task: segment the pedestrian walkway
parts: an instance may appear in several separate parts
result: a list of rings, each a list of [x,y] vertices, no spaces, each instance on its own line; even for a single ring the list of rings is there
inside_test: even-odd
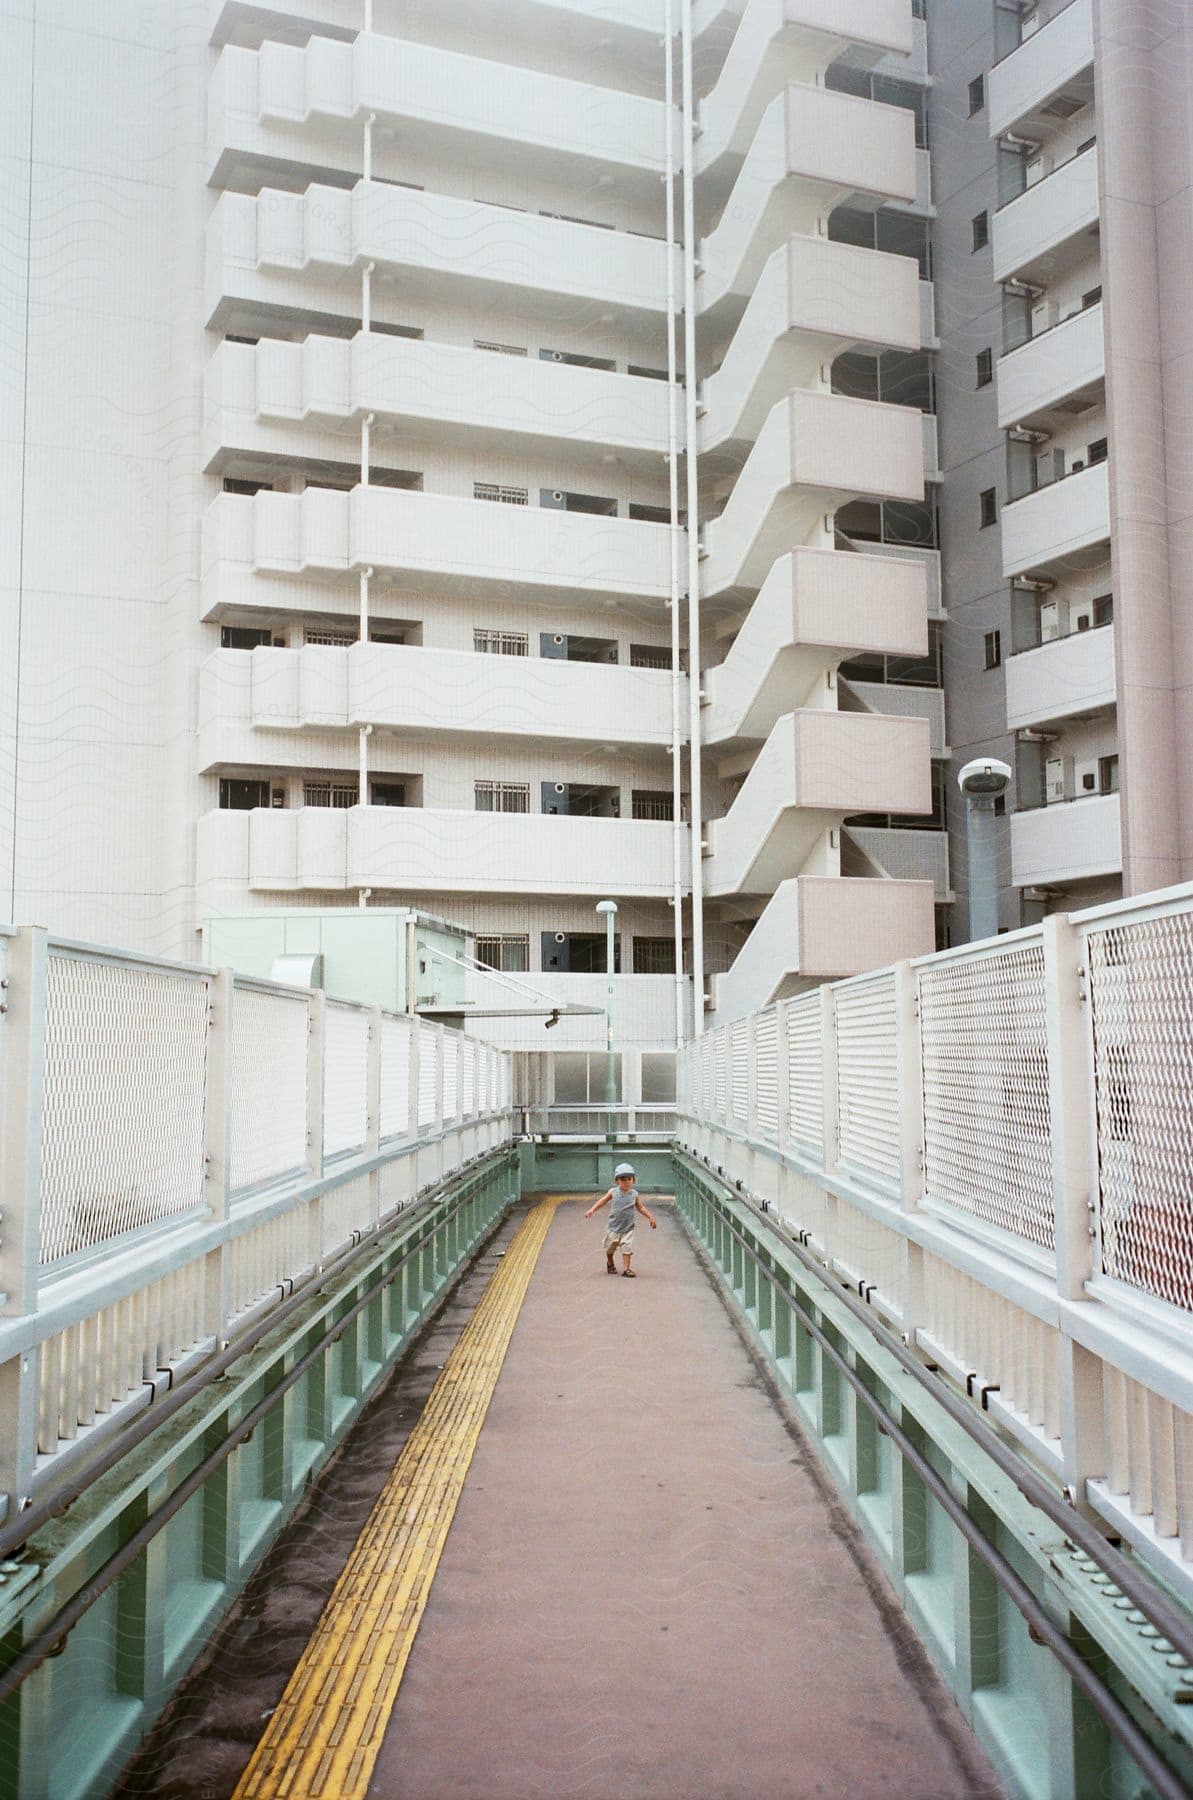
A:
[[[533,1208],[439,1382],[237,1793],[254,1796],[364,1793],[390,1800],[527,1800],[528,1796],[650,1797],[837,1796],[954,1800],[999,1792],[983,1758],[872,1562],[790,1431],[713,1291],[670,1205],[659,1207],[659,1232],[639,1231],[633,1283],[605,1275],[600,1217],[584,1223],[579,1203]]]

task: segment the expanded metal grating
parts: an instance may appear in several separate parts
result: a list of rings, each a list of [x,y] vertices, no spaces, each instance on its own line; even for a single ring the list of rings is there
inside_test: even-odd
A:
[[[436,1073],[438,1056],[437,1035],[432,1027],[420,1024],[418,1028],[419,1061],[417,1122],[420,1127],[436,1122]]]
[[[744,1018],[733,1022],[730,1029],[731,1083],[732,1115],[735,1119],[744,1123],[748,1116],[748,1022]]]
[[[1039,1246],[1052,1248],[1054,1234],[1043,945],[1037,940],[990,954],[959,958],[937,966],[921,966],[917,972],[923,1064],[925,1192]]]
[[[895,982],[890,972],[838,987],[835,991],[836,1012],[838,1139],[840,1160],[852,1167],[896,1182],[900,1176],[897,1029]]]
[[[1193,917],[1186,913],[1161,916],[1089,932],[1087,947],[1094,1058],[1101,1266],[1105,1273],[1185,1310],[1193,1310]]]
[[[108,1242],[132,1230],[191,1211],[204,1203],[204,1097],[206,1078],[209,985],[205,977],[51,953],[48,959],[45,1034],[45,1089],[42,1134],[40,1261],[42,1267]]]
[[[713,1056],[714,1060],[713,1081],[713,1109],[715,1121],[720,1122],[726,1117],[726,1030],[722,1026],[713,1035]]]
[[[385,1139],[406,1134],[409,1129],[410,1040],[413,1029],[408,1020],[395,1017],[384,1017],[382,1021],[381,1052],[381,1137]]]
[[[309,1006],[307,999],[241,987],[238,982],[232,999],[231,1062],[232,1112],[231,1185],[236,1190],[300,1169],[307,1163]]]
[[[819,1160],[823,1154],[823,1085],[821,1035],[821,1003],[818,995],[813,993],[792,1002],[785,1008],[785,1026],[788,1066],[788,1135],[791,1140]]]
[[[445,1121],[456,1118],[459,1111],[459,1037],[454,1031],[446,1030],[443,1037],[443,1117]]]
[[[324,1044],[324,1102],[323,1149],[325,1158],[362,1148],[366,1142],[368,1127],[368,1014],[359,1008],[340,1002],[328,1001],[326,1006]]]
[[[474,1040],[463,1038],[459,1044],[460,1056],[461,1107],[462,1115],[469,1118],[477,1111],[476,1100],[477,1047]]]

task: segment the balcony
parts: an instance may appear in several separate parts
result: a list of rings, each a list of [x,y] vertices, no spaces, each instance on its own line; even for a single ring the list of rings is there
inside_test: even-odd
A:
[[[744,156],[766,106],[789,81],[813,86],[830,63],[853,43],[906,53],[912,49],[911,17],[901,0],[748,0],[714,90],[700,104],[696,172],[705,175],[725,158]]]
[[[1095,144],[1064,163],[995,213],[991,225],[993,277],[996,282],[1014,278],[1046,286],[1085,257],[1096,239],[1099,214],[1097,148]]]
[[[480,167],[520,175],[534,173],[548,156],[566,181],[592,187],[611,169],[617,171],[620,191],[659,204],[658,185],[666,165],[666,114],[658,100],[401,38],[362,32],[350,43],[313,35],[302,48],[269,41],[257,52],[228,46],[214,71],[209,112],[209,149],[217,186],[246,154],[341,166],[360,172],[362,121],[371,114],[380,128],[373,145],[376,173],[401,172],[387,167],[390,130],[399,132],[402,154],[440,162],[465,159]]]
[[[206,389],[210,447],[265,447],[277,442],[276,426],[297,423],[343,430],[371,411],[378,422],[416,432],[420,439],[458,448],[505,444],[517,436],[523,454],[556,454],[563,443],[596,456],[609,449],[656,473],[668,442],[668,388],[658,380],[373,333],[360,333],[352,340],[313,335],[300,344],[263,339],[256,347],[224,342],[207,367]],[[349,460],[360,454],[356,436]]]
[[[999,359],[997,370],[997,398],[1000,429],[1018,425],[1051,433],[1066,416],[1096,403],[1104,392],[1105,368],[1102,310],[1100,303],[1084,309]]]
[[[940,554],[938,550],[908,545],[882,543],[861,538],[844,540],[838,533],[838,546],[845,549],[847,553],[857,552],[886,561],[912,564],[922,569],[927,588],[928,618],[936,621],[947,616],[943,610]]]
[[[1010,132],[1025,138],[1039,137],[1055,129],[1057,114],[1043,115],[1044,104],[1063,100],[1078,108],[1093,99],[1093,50],[1092,0],[1074,0],[990,70],[987,79],[987,100],[991,135],[998,138]]]
[[[1119,795],[1115,794],[1085,797],[1017,813],[1011,819],[1012,884],[1018,887],[1060,885],[1115,874],[1122,868]]]
[[[716,1025],[766,1007],[802,982],[850,976],[886,964],[930,953],[934,945],[934,898],[929,881],[892,881],[846,878],[796,877],[783,882],[770,899],[729,971],[712,977]]]
[[[780,883],[801,869],[824,831],[854,812],[929,813],[931,806],[928,725],[926,721],[803,709],[779,718],[726,814],[708,825],[711,854],[704,871],[708,894],[773,893]]]
[[[509,1050],[543,1051],[544,1019],[542,1012],[530,1017],[510,1016],[510,1008],[535,1007],[537,995],[562,1007],[583,1006],[593,1009],[588,1015],[570,1016],[564,1012],[546,1040],[553,1052],[606,1049],[606,977],[602,974],[563,974],[539,971],[500,978],[474,969],[465,976],[465,1024],[469,1035]],[[613,977],[613,1012],[619,1049],[664,1050],[674,1048],[676,1035],[676,977],[669,975],[626,974]],[[580,1126],[601,1133],[606,1128],[604,1111],[579,1108]],[[540,1128],[563,1133],[570,1127],[562,1101]],[[651,1130],[655,1112],[647,1102],[635,1122],[641,1130]],[[690,974],[684,985],[685,1031],[691,1030]],[[510,979],[532,991],[522,995],[505,984]],[[491,1011],[504,1016],[470,1017],[472,1011]],[[624,1132],[630,1122],[622,1116],[618,1121],[619,1132]]]
[[[208,319],[219,325],[230,299],[268,301],[350,314],[359,308],[358,295],[345,302],[343,275],[371,261],[379,271],[397,274],[407,295],[497,306],[558,319],[560,297],[610,308],[619,316],[657,321],[667,304],[667,246],[660,240],[490,204],[371,181],[349,189],[315,185],[298,194],[268,189],[256,196],[224,193],[214,209],[208,227]]]
[[[822,88],[791,83],[768,107],[747,153],[718,225],[701,241],[698,304],[704,314],[730,315],[745,306],[772,252],[791,236],[813,236],[818,220],[853,192],[886,199],[914,200],[917,180],[914,123],[908,111]]]
[[[891,717],[926,719],[929,725],[931,754],[933,758],[943,758],[949,754],[945,721],[945,697],[943,691],[938,688],[861,681],[842,677],[842,683],[861,705],[860,710]]]
[[[1059,721],[1078,714],[1087,714],[1112,707],[1116,700],[1114,633],[1107,625],[1051,641],[1011,656],[1005,664],[1007,725],[1009,731]]]
[[[363,566],[418,582],[425,592],[459,592],[463,584],[482,584],[496,596],[535,590],[541,593],[662,601],[670,594],[670,528],[664,525],[372,487],[349,491],[309,490],[303,494],[219,495],[204,518],[203,555],[205,617],[222,605],[271,605],[262,576],[340,579]]]
[[[704,592],[711,596],[738,587],[757,590],[780,554],[806,542],[821,526],[824,514],[860,495],[920,500],[923,496],[923,457],[920,414],[907,408],[827,393],[796,391],[772,408],[721,515],[705,524]]]
[[[1005,506],[1001,518],[1003,575],[1007,577],[1028,574],[1047,576],[1088,567],[1105,560],[1110,528],[1107,464],[1101,463],[1069,475]]]
[[[848,838],[873,868],[876,876],[897,880],[924,881],[930,884],[937,904],[952,902],[948,833],[944,829],[870,826],[850,824],[845,828]]]
[[[358,643],[346,648],[311,646],[300,649],[220,650],[208,658],[202,669],[200,696],[201,735],[251,731],[290,732],[346,730],[369,724],[419,738],[507,737],[524,740],[608,743],[611,718],[617,717],[616,735],[621,743],[662,748],[670,744],[671,675],[666,671],[529,657],[478,654],[421,647]],[[248,754],[203,754],[203,767],[234,761],[271,760],[271,753],[248,746]]]
[[[926,584],[921,566],[804,547],[775,562],[723,662],[704,671],[707,704],[703,714],[704,741],[709,745],[740,738],[762,740],[783,713],[806,700],[814,683],[844,656],[865,650],[922,656],[927,648]]]
[[[756,438],[772,405],[790,390],[816,385],[820,367],[854,344],[915,350],[921,343],[918,272],[911,259],[838,243],[819,237],[795,237],[771,255],[718,370],[703,383],[702,448],[706,451],[730,442],[750,442]]]
[[[200,817],[198,829],[198,885],[207,902],[224,893],[344,892],[367,887],[410,895],[424,892],[555,894],[603,897],[613,888],[619,897],[664,899],[671,894],[672,823],[375,806],[341,809],[306,807],[289,810],[215,811]]]

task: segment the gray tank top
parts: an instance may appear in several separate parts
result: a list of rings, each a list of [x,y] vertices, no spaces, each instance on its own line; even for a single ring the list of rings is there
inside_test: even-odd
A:
[[[631,1229],[634,1223],[636,1202],[638,1197],[638,1191],[635,1186],[623,1194],[621,1190],[615,1187],[610,1205],[608,1226],[609,1230],[618,1233],[623,1233]]]

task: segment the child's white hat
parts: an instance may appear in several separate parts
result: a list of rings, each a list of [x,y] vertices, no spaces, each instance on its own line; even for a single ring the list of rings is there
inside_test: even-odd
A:
[[[628,1163],[622,1163],[615,1168],[614,1175],[615,1179],[622,1176],[628,1176],[632,1177],[636,1174],[633,1166]]]

